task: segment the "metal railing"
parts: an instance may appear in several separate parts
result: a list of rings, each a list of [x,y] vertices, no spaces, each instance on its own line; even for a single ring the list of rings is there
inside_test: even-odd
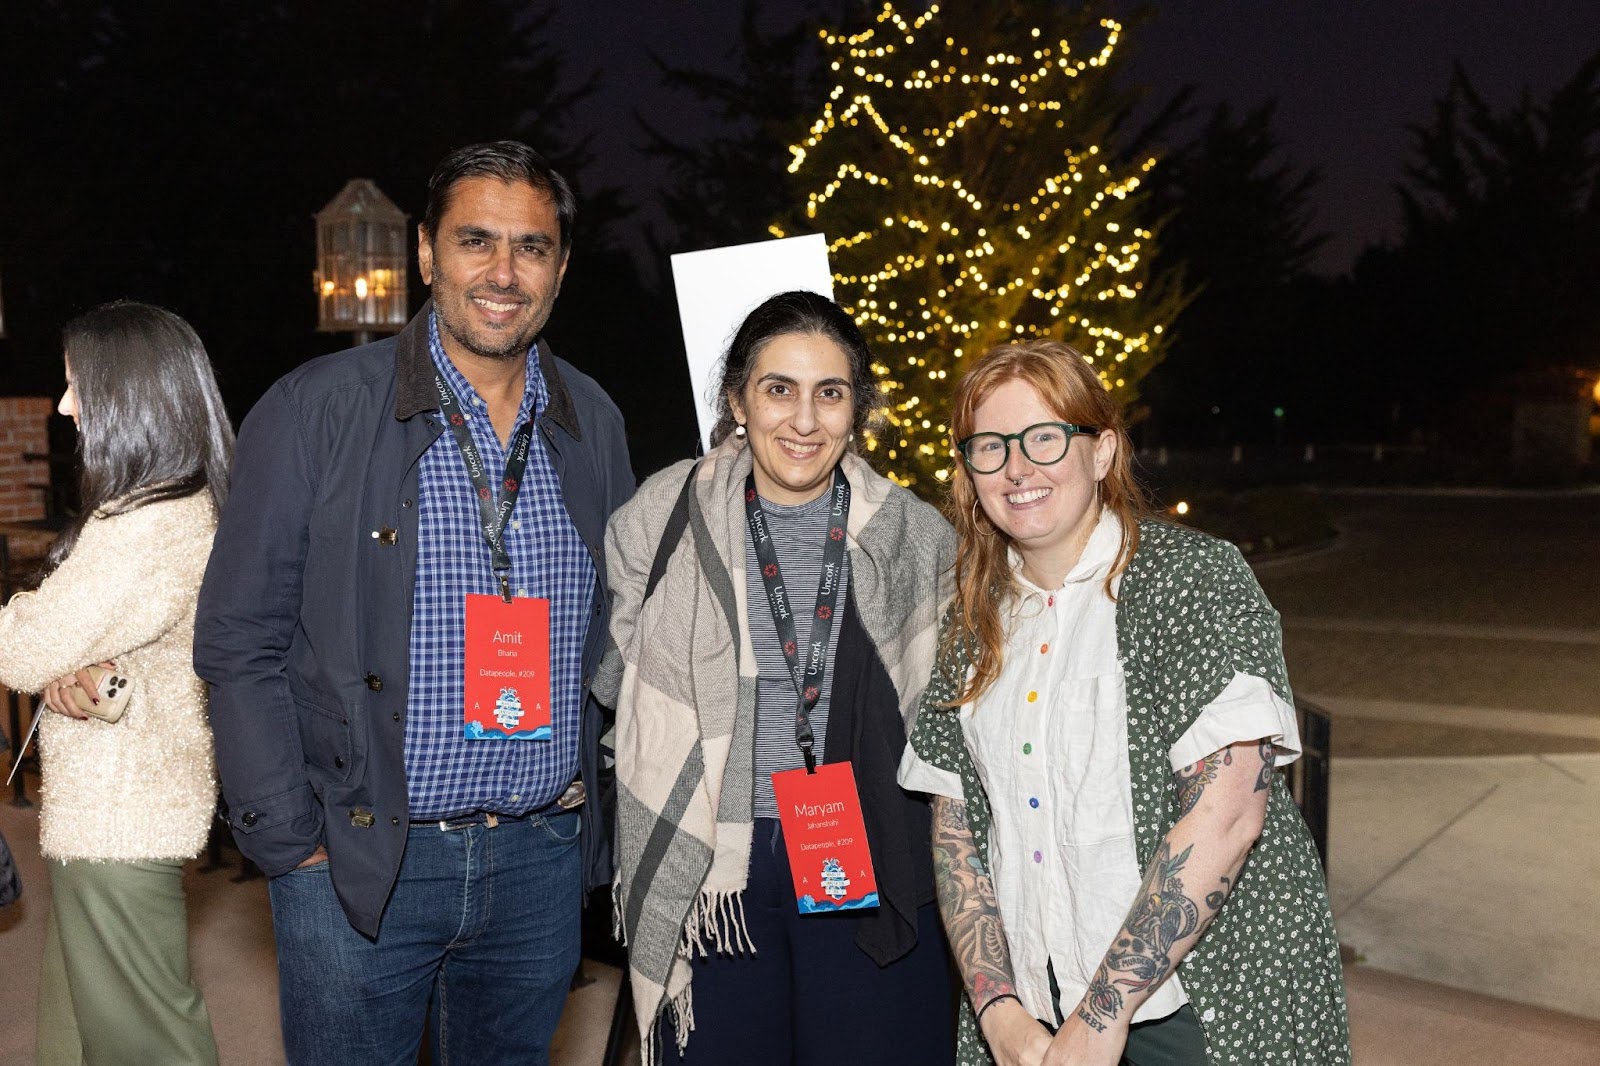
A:
[[[1325,875],[1327,870],[1330,783],[1331,735],[1331,718],[1327,711],[1313,703],[1296,699],[1296,708],[1303,756],[1289,766],[1288,773],[1291,792],[1305,819],[1320,857]]]

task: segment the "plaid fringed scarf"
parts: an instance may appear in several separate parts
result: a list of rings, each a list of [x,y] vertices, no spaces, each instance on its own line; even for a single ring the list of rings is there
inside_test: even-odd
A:
[[[697,954],[753,952],[741,907],[750,859],[757,666],[746,621],[744,484],[752,462],[745,444],[731,437],[702,459],[691,490],[688,525],[649,601],[642,604],[651,564],[690,467],[683,462],[653,476],[612,520],[607,537],[614,645],[594,686],[599,699],[617,708],[617,877],[614,887],[617,923],[628,945],[631,981],[647,1066],[660,1060],[657,1019],[670,1010],[680,1051],[693,1027],[690,959]],[[841,464],[853,491],[848,527],[853,605],[894,685],[907,733],[935,660],[938,614],[948,595],[954,539],[946,522],[913,495],[874,473],[862,459],[846,453]]]

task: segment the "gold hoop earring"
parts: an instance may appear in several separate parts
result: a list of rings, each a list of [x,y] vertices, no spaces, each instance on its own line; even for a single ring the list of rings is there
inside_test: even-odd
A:
[[[984,532],[979,523],[977,514],[978,504],[978,500],[975,495],[972,506],[972,524],[977,533],[981,536],[992,538],[995,532]]]

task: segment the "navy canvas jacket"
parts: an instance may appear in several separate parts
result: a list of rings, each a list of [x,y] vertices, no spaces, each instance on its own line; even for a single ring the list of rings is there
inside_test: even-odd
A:
[[[399,869],[409,824],[404,749],[409,670],[408,648],[417,553],[419,468],[422,453],[444,432],[428,342],[429,304],[395,337],[311,361],[279,380],[247,416],[238,438],[232,485],[202,587],[196,624],[195,670],[210,686],[210,713],[228,820],[242,851],[270,877],[289,871],[321,844],[328,849],[333,886],[354,929],[374,937]],[[610,847],[597,792],[601,711],[588,692],[609,631],[603,536],[608,518],[635,490],[621,414],[597,383],[554,355],[542,340],[538,357],[550,399],[536,426],[559,478],[564,504],[599,574],[583,656],[581,772],[592,793],[583,810],[582,847],[586,891],[611,879]]]

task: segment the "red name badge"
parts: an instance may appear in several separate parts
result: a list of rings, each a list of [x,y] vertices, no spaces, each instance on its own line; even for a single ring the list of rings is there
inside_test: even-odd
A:
[[[465,609],[464,736],[470,740],[550,740],[550,616],[548,599],[519,597],[508,603],[501,597],[490,595],[467,595]]]
[[[815,774],[800,769],[772,774],[772,782],[786,844],[799,911],[803,914],[829,913],[878,907],[879,902],[861,806],[852,767],[848,762],[818,765]]]

